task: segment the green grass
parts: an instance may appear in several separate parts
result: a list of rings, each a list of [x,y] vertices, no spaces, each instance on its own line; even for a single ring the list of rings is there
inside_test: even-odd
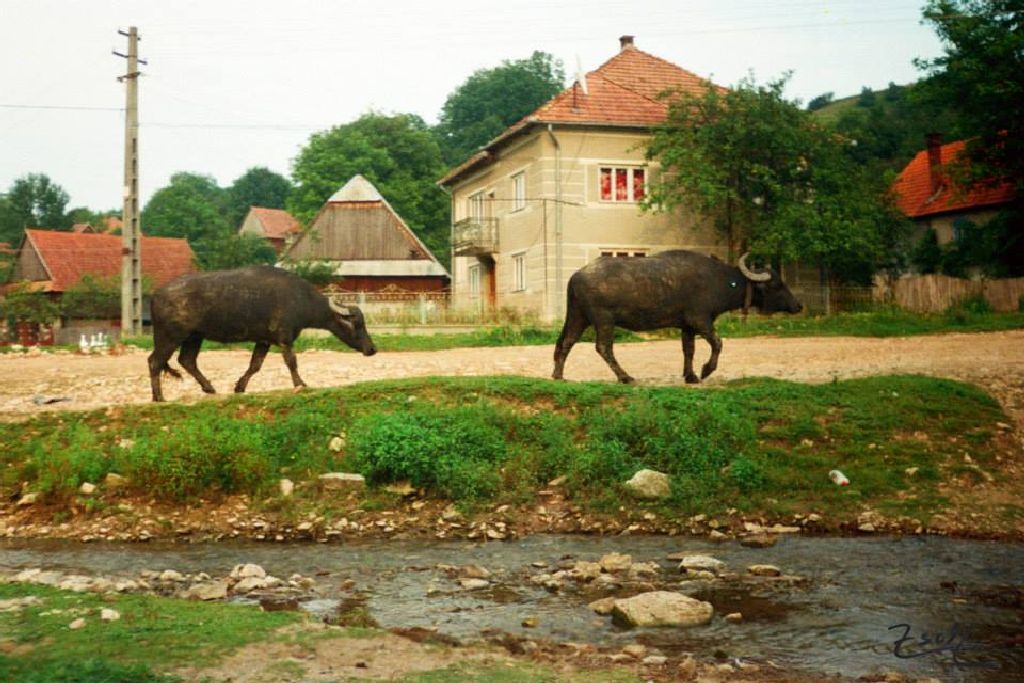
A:
[[[22,683],[169,682],[178,678],[154,673],[185,665],[204,665],[244,645],[272,637],[281,627],[301,621],[303,617],[297,613],[281,612],[265,613],[251,607],[170,599],[146,595],[109,596],[68,592],[38,585],[0,584],[0,600],[30,596],[40,597],[42,603],[26,607],[20,612],[0,612],[0,641],[8,644],[0,656],[0,680]],[[101,622],[100,611],[104,608],[116,609],[122,615],[118,621]],[[86,627],[71,631],[67,626],[79,616],[86,619]]]
[[[360,471],[373,485],[406,481],[437,496],[467,503],[528,501],[548,480],[564,474],[577,501],[595,510],[617,509],[623,495],[621,484],[640,468],[653,468],[672,475],[673,497],[660,505],[669,514],[716,512],[732,507],[745,511],[853,511],[862,503],[892,503],[903,492],[915,495],[896,506],[926,517],[946,504],[937,487],[966,449],[982,468],[994,463],[994,423],[1007,420],[995,401],[975,387],[949,380],[915,376],[893,376],[810,385],[754,378],[703,391],[685,387],[631,387],[597,382],[569,383],[518,377],[434,378],[370,382],[341,388],[235,396],[222,401],[128,407],[116,418],[97,410],[68,420],[59,413],[42,415],[24,424],[0,424],[0,495],[22,481],[54,502],[71,500],[82,481],[98,482],[111,470],[127,477],[135,489],[168,501],[185,501],[226,492],[272,497],[279,477],[302,481],[328,471]],[[829,483],[827,472],[841,468],[854,484],[842,490]],[[334,436],[343,436],[345,447],[336,453],[327,446]],[[913,480],[903,473],[908,466],[920,468]]]

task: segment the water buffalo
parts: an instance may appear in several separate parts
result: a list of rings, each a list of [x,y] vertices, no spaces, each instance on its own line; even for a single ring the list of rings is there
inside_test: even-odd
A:
[[[249,380],[260,369],[271,344],[279,345],[295,387],[306,386],[298,374],[296,357],[291,346],[304,328],[327,329],[344,343],[370,357],[377,351],[366,329],[362,313],[358,307],[336,305],[305,280],[287,271],[269,266],[252,266],[237,269],[184,275],[170,282],[155,293],[152,300],[152,316],[154,348],[148,359],[153,401],[164,401],[160,383],[161,371],[180,378],[180,374],[168,365],[169,359],[180,345],[179,362],[197,381],[205,393],[215,393],[214,388],[198,368],[196,360],[204,338],[221,342],[256,342],[249,367],[234,386],[235,392],[244,392]]]
[[[715,318],[724,312],[754,306],[764,313],[780,311],[795,313],[803,309],[775,270],[752,271],[746,264],[746,255],[741,257],[737,266],[731,266],[715,258],[684,250],[670,250],[644,258],[619,258],[603,257],[574,273],[568,282],[566,320],[554,350],[554,379],[562,379],[565,360],[573,346],[589,325],[595,327],[597,351],[622,383],[631,383],[634,379],[622,369],[613,355],[613,333],[616,326],[636,331],[675,327],[681,328],[685,382],[697,383],[716,369],[722,343],[714,329]],[[707,340],[711,348],[711,355],[698,378],[693,370],[695,338],[698,334]]]

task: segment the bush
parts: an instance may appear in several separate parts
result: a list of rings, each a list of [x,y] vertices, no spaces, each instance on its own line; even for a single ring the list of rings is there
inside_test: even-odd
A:
[[[507,457],[505,434],[492,423],[489,411],[477,406],[451,409],[430,405],[403,412],[368,414],[354,423],[350,432],[349,442],[355,465],[372,484],[406,480],[416,487],[426,488],[456,500],[483,498],[495,494],[500,482],[498,467]]]

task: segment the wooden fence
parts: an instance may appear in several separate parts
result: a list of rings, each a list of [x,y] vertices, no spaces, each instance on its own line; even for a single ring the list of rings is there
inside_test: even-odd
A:
[[[986,299],[995,311],[1008,312],[1019,310],[1021,298],[1024,294],[1024,278],[970,280],[935,274],[906,276],[893,281],[880,277],[876,279],[874,296],[876,301],[892,303],[910,311],[925,313],[940,312],[969,297],[980,295]]]

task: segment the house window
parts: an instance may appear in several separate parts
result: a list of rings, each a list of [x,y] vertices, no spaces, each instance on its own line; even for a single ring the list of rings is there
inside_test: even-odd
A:
[[[599,174],[600,199],[604,201],[623,202],[640,202],[646,197],[646,168],[600,167]]]
[[[603,257],[624,258],[641,258],[647,255],[646,251],[634,250],[602,250],[599,255]]]
[[[469,196],[468,200],[469,208],[469,217],[476,221],[480,221],[485,215],[484,205],[485,199],[482,191]]]
[[[481,268],[479,264],[468,267],[468,277],[469,293],[472,298],[477,298],[480,296],[481,282]]]
[[[513,276],[512,291],[524,291],[526,288],[526,254],[524,252],[512,255],[512,270]]]
[[[524,209],[526,205],[526,185],[525,172],[519,172],[512,176],[513,188],[513,211],[518,211]]]

